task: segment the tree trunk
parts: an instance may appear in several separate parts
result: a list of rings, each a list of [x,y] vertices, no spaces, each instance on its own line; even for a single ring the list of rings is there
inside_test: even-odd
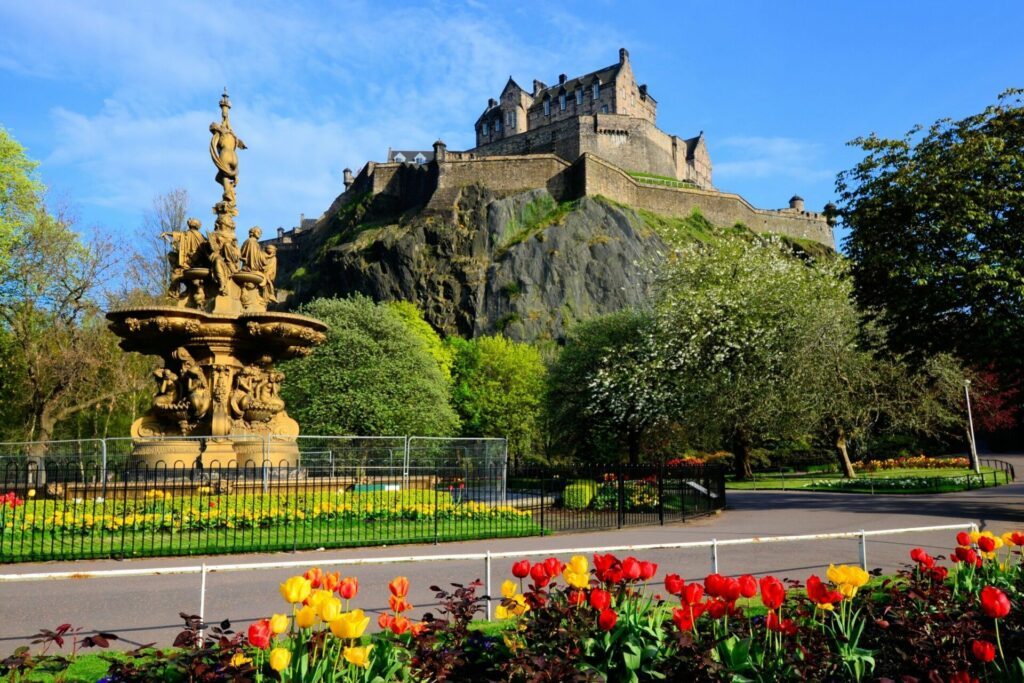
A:
[[[750,447],[749,440],[743,430],[739,430],[734,434],[733,444],[735,467],[735,475],[737,479],[744,480],[752,479],[753,475],[750,460]]]
[[[834,444],[840,467],[844,477],[850,479],[854,478],[855,474],[848,453],[845,431],[840,427],[836,429]]]
[[[626,437],[628,454],[628,461],[630,465],[635,465],[639,464],[640,457],[641,441],[640,434],[633,432],[628,432]]]

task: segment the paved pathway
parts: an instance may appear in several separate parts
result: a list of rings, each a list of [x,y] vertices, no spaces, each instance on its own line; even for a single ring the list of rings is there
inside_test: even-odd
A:
[[[486,540],[445,544],[234,556],[168,558],[122,561],[59,562],[5,565],[0,572],[17,573],[193,565],[302,560],[313,566],[329,558],[451,554],[692,541],[940,525],[972,521],[998,532],[1024,528],[1024,456],[999,456],[1015,464],[1018,482],[994,489],[930,496],[881,496],[804,492],[728,492],[729,510],[716,516],[681,524],[535,538]],[[198,575],[0,584],[0,656],[27,642],[39,628],[52,628],[63,622],[119,634],[128,646],[141,643],[169,644],[180,627],[179,612],[198,612]],[[769,573],[802,580],[831,563],[859,563],[857,541],[843,540],[719,548],[719,568],[724,574]],[[208,579],[207,619],[230,619],[236,628],[285,608],[276,586],[295,571],[267,571],[211,574]],[[483,562],[452,561],[350,568],[362,585],[357,604],[368,611],[386,608],[386,583],[398,573],[410,577],[415,617],[430,609],[434,600],[429,585],[482,578]],[[909,549],[919,545],[934,553],[946,553],[953,544],[953,532],[933,532],[868,539],[868,565],[891,572],[908,562]],[[705,549],[645,552],[641,556],[661,563],[660,577],[668,569],[696,579],[710,572],[710,552]],[[494,584],[508,577],[509,562],[494,562]]]

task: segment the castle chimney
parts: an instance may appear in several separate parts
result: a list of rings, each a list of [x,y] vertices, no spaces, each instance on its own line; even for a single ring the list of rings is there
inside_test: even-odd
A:
[[[800,212],[804,212],[804,199],[798,195],[794,195],[789,201],[789,208]]]
[[[352,172],[350,168],[346,168],[343,170],[344,186],[347,191],[353,183],[354,179]]]
[[[535,79],[533,82],[533,95],[535,96],[541,92],[542,90],[546,89],[546,84],[540,81]]]
[[[488,103],[488,108],[491,108],[497,105],[497,101],[493,98],[489,98]]]
[[[283,242],[284,237],[284,233],[285,231],[283,227],[278,227],[277,230],[278,241]]]
[[[648,95],[648,88],[647,84],[641,84],[639,88],[640,95],[642,100],[646,100]]]
[[[625,48],[619,48],[619,64],[623,64],[628,61],[629,57],[629,51]]]
[[[561,85],[565,83],[567,79],[567,75],[563,73],[559,75],[559,84]]]
[[[444,162],[446,159],[446,144],[442,140],[438,139],[433,145],[434,155],[435,162]]]

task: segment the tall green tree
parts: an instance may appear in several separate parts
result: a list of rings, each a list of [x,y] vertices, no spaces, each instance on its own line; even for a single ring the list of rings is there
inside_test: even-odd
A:
[[[36,212],[42,204],[43,185],[36,175],[37,162],[28,158],[23,147],[2,127],[0,127],[0,265],[8,258],[13,242],[21,230],[35,219]]]
[[[545,403],[548,425],[552,435],[552,447],[556,453],[570,456],[581,461],[639,461],[645,438],[651,430],[663,421],[666,411],[664,398],[657,390],[662,384],[649,369],[652,318],[648,312],[626,310],[579,323],[570,330],[565,345],[551,367]]]
[[[546,371],[546,367],[538,350],[529,344],[516,342],[501,336],[494,336],[467,340],[452,338],[448,342],[454,352],[452,403],[462,419],[464,436],[501,437],[508,439],[509,454],[514,463],[520,463],[523,458],[534,453],[540,442],[541,411]]]
[[[340,435],[404,435],[449,436],[458,432],[459,420],[449,403],[449,383],[424,341],[410,330],[404,318],[387,305],[376,304],[366,297],[359,296],[346,299],[317,299],[305,305],[300,312],[322,320],[329,326],[327,342],[306,358],[293,360],[280,365],[287,377],[281,390],[289,411],[299,422],[307,434]]]
[[[838,176],[839,214],[850,233],[845,246],[851,258],[857,299],[869,315],[884,322],[891,349],[923,357],[936,352],[953,352],[978,369],[993,364],[1019,379],[1024,363],[1019,344],[1024,335],[1024,107],[1021,90],[1009,90],[982,112],[960,120],[942,119],[925,130],[917,126],[901,139],[887,139],[872,135],[851,142],[867,155],[860,163]]]

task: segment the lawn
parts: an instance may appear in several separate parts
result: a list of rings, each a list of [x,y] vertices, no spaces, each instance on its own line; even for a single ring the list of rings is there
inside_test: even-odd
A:
[[[941,493],[966,490],[1007,483],[1005,473],[983,466],[980,476],[968,468],[903,468],[858,474],[854,480],[846,480],[837,472],[807,472],[756,474],[754,480],[738,481],[727,481],[727,490],[805,490],[859,493],[883,493],[904,494]]]

